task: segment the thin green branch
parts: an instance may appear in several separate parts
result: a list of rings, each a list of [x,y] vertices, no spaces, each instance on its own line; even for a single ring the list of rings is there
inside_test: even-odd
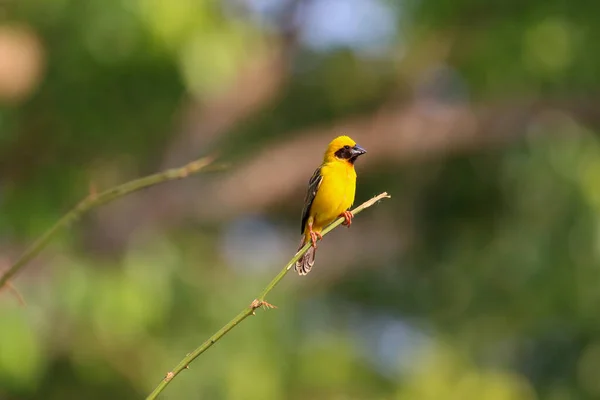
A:
[[[275,308],[264,300],[267,295],[283,278],[301,257],[309,248],[311,244],[307,243],[303,248],[299,250],[296,254],[277,275],[265,288],[255,300],[235,317],[201,345],[193,351],[185,356],[173,370],[168,372],[151,394],[145,400],[155,400],[176,375],[185,369],[189,368],[189,364],[193,361],[200,355],[213,345],[227,333],[249,316],[255,314],[255,310],[262,306],[266,308]],[[354,208],[351,212],[355,215],[359,213],[383,199],[392,197],[385,192]],[[324,236],[344,222],[344,218],[340,217],[322,231],[322,235]]]
[[[0,290],[8,283],[10,279],[43,250],[56,233],[62,228],[67,226],[76,220],[89,210],[103,204],[107,203],[131,193],[163,182],[180,179],[199,172],[212,163],[213,157],[205,157],[189,163],[179,168],[170,169],[162,172],[141,178],[119,185],[97,194],[92,188],[89,195],[70,211],[62,217],[30,246],[24,252],[0,278]]]

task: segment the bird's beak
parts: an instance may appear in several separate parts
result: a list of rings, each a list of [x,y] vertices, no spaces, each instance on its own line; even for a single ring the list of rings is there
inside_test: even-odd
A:
[[[352,156],[355,158],[361,155],[366,153],[367,151],[363,148],[357,144],[352,148]]]

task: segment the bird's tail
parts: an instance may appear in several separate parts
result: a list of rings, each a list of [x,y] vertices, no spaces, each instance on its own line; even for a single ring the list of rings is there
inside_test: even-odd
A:
[[[299,275],[304,275],[308,274],[311,270],[314,264],[315,260],[315,253],[316,249],[311,246],[305,254],[297,261],[295,265],[295,269]],[[303,237],[299,246],[298,251],[304,246],[307,238]]]

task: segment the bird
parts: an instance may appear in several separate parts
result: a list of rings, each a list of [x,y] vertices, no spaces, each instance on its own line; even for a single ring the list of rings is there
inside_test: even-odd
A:
[[[306,243],[310,242],[311,246],[308,250],[295,264],[295,269],[299,275],[304,276],[310,272],[314,264],[317,239],[322,239],[321,231],[339,217],[344,217],[344,225],[350,227],[353,215],[349,210],[354,201],[356,185],[356,174],[354,165],[358,157],[366,153],[365,149],[358,145],[354,140],[347,136],[338,136],[330,142],[325,152],[322,164],[314,172],[308,183],[308,190],[305,198],[301,222],[301,231],[302,237],[298,252]]]

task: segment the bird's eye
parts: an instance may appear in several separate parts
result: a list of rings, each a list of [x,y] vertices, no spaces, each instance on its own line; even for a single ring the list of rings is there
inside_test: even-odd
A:
[[[345,149],[350,149],[350,146],[349,145],[345,145],[344,148]]]

